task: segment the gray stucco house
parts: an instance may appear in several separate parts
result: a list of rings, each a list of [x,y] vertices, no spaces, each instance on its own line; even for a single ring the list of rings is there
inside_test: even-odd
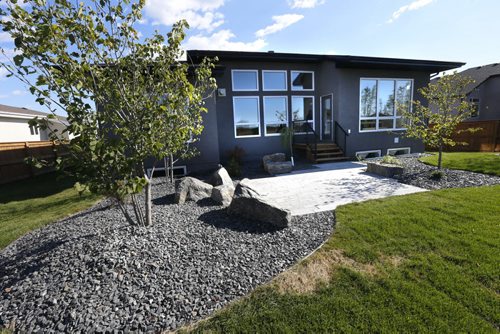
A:
[[[475,105],[476,109],[474,115],[468,120],[473,121],[483,121],[500,120],[500,63],[491,64],[475,67],[463,71],[458,74],[472,78],[475,82],[467,87],[467,94],[469,101]]]
[[[219,61],[214,73],[219,89],[207,102],[208,113],[204,115],[204,131],[196,145],[200,153],[196,158],[176,164],[189,172],[214,168],[227,160],[228,152],[238,146],[245,151],[245,160],[258,161],[266,154],[289,151],[281,145],[280,131],[284,126],[295,128],[294,151],[308,151],[309,159],[319,162],[349,158],[423,151],[425,146],[420,142],[402,137],[401,118],[396,112],[395,104],[401,104],[411,109],[411,99],[420,99],[417,89],[428,84],[431,74],[459,67],[465,63],[436,61],[350,56],[281,53],[269,52],[244,52],[193,50],[188,52],[188,61],[195,64],[205,57],[218,57]]]

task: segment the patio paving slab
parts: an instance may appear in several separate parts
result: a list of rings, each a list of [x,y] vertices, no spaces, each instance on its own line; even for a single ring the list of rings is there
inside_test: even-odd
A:
[[[400,183],[396,180],[366,173],[366,165],[358,162],[343,162],[335,163],[314,165],[314,169],[310,170],[296,171],[289,174],[271,177],[250,180],[250,184],[265,198],[276,205],[289,210],[293,216],[325,211],[333,210],[340,205],[374,199],[426,191],[425,189]]]

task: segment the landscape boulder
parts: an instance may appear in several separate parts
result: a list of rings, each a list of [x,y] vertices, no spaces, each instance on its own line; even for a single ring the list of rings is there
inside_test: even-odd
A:
[[[292,171],[293,166],[291,161],[286,161],[286,155],[283,153],[274,153],[276,154],[265,155],[263,158],[263,165],[265,171],[272,175],[279,174],[288,173]]]
[[[186,200],[198,201],[202,199],[211,198],[213,186],[209,184],[192,177],[184,177],[176,184],[175,203],[179,204],[183,204]]]
[[[229,185],[234,187],[232,180],[226,169],[223,166],[219,165],[219,169],[215,171],[212,175],[210,179],[210,182],[214,187],[222,185]]]
[[[376,174],[385,177],[392,178],[397,175],[401,175],[403,173],[404,169],[402,166],[390,164],[386,164],[377,162],[368,162],[367,165],[367,170],[365,170],[369,173]]]
[[[284,228],[288,226],[291,220],[291,214],[288,210],[280,208],[273,204],[267,201],[254,189],[251,186],[248,179],[243,179],[236,187],[230,206],[228,208],[228,214],[262,222],[271,224],[279,228]]]
[[[221,185],[214,187],[213,188],[211,198],[216,202],[223,205],[223,206],[227,206],[230,205],[235,189],[233,185],[223,184],[225,185]]]

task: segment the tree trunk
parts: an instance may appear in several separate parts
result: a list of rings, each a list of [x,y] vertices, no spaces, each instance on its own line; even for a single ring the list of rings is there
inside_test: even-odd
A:
[[[443,145],[441,142],[439,146],[438,157],[438,170],[440,170],[442,166],[442,157]]]
[[[170,182],[174,183],[174,173],[173,169],[174,165],[173,155],[171,153],[169,156],[169,161],[170,165],[169,174]]]
[[[152,202],[151,195],[151,190],[152,186],[151,183],[151,179],[148,179],[148,182],[145,189],[145,226],[151,226],[152,224],[152,205],[151,200]]]

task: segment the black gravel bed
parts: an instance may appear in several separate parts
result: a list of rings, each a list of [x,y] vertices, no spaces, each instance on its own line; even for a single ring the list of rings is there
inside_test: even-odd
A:
[[[173,204],[173,187],[162,179],[156,179],[153,189],[153,202],[154,226],[147,228],[130,227],[117,207],[104,203],[82,213],[27,234],[0,252],[0,327],[14,327],[19,332],[118,332],[156,332],[170,330],[205,317],[275,276],[318,247],[332,233],[335,215],[331,212],[294,217],[289,228],[278,230],[250,221],[230,218],[221,207],[208,200],[180,205]]]
[[[497,176],[460,170],[457,170],[442,168],[443,176],[438,179],[432,177],[431,173],[437,169],[436,167],[425,164],[419,161],[418,157],[423,155],[409,155],[402,157],[398,157],[404,167],[404,171],[402,175],[396,176],[399,182],[412,185],[431,190],[437,189],[470,187],[494,185],[500,184],[500,177]]]

